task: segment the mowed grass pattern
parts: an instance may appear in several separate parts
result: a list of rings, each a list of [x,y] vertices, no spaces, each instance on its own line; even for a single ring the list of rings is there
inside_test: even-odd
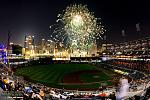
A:
[[[97,70],[96,66],[87,64],[51,64],[47,65],[35,65],[27,67],[20,68],[16,70],[16,74],[22,76],[26,77],[24,78],[32,82],[37,83],[41,83],[51,87],[58,88],[75,89],[80,89],[89,88],[87,89],[93,88],[97,88],[101,85],[98,83],[89,84],[73,85],[69,84],[67,85],[61,84],[64,76],[65,74],[74,72],[83,71],[93,70]],[[88,75],[84,78],[86,79]],[[86,82],[88,82],[87,80]]]

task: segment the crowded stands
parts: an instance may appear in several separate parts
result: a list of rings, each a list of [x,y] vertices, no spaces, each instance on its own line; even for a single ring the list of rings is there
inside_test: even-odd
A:
[[[8,71],[6,70],[1,69],[0,84],[2,90],[1,97],[15,99],[21,100],[20,99],[24,100],[28,100],[32,99],[37,100],[45,100],[66,99],[77,100],[81,99],[86,100],[98,99],[102,100],[106,99],[107,100],[115,100],[117,92],[118,92],[117,87],[106,88],[101,90],[93,91],[83,91],[73,90],[57,89],[51,88],[39,83],[35,84],[25,80],[24,79],[23,77],[18,77],[12,74],[8,73]],[[130,83],[129,93],[128,91],[129,96],[126,98],[130,98],[131,100],[137,98],[150,98],[150,89],[149,76],[146,76],[141,73],[138,71],[124,69],[124,71],[128,72],[130,74],[127,74],[135,80],[132,80]],[[110,68],[118,70],[127,66],[127,68],[133,68],[134,63],[129,64],[129,62],[124,62],[114,61],[110,62],[106,62],[112,65],[107,65],[108,68]],[[136,76],[141,76],[139,77],[134,77]]]

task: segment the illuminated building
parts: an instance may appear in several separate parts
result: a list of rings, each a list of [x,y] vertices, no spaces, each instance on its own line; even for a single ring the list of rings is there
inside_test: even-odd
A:
[[[42,39],[41,44],[41,52],[40,53],[42,54],[46,52],[46,50],[45,46],[46,42],[45,39]]]
[[[29,58],[31,54],[32,56],[35,52],[34,51],[34,36],[25,36],[24,47],[24,53],[26,56],[27,57],[28,56]]]
[[[41,56],[50,56],[54,55],[55,44],[56,43],[51,40],[48,40],[42,39],[40,44],[36,45],[35,46],[34,40],[34,36],[26,36],[25,39],[24,44],[23,53],[27,59],[33,58]]]
[[[55,41],[49,40],[41,39],[41,43],[35,45],[34,40],[34,36],[26,36],[25,39],[24,44],[23,53],[25,56],[25,58],[29,58],[28,59],[37,57],[46,56],[54,56],[56,59],[57,57],[60,58],[77,57],[85,57],[98,56],[97,53],[97,45],[98,44],[94,43],[91,45],[85,45],[84,49],[77,48],[76,43],[76,41],[73,42],[71,47],[69,48],[65,48],[63,44],[54,42]]]
[[[7,56],[7,51],[5,46],[1,44],[0,45],[0,61],[1,61],[6,64],[8,63]]]
[[[34,49],[34,36],[27,36],[29,37],[25,37],[25,48],[32,49]]]
[[[46,45],[46,49],[48,53],[53,54],[54,54],[55,44],[56,43],[51,40],[47,40]]]

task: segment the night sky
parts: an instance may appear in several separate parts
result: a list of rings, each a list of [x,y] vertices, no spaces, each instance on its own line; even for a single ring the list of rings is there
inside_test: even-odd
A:
[[[107,37],[107,41],[110,42],[115,43],[132,40],[145,37],[150,36],[150,8],[149,4],[150,4],[149,0],[96,0],[1,0],[0,3],[0,43],[6,43],[7,41],[7,35],[8,31],[11,31],[11,41],[15,43],[19,43],[23,45],[23,43],[25,35],[34,35],[36,40],[37,44],[42,38],[49,39],[50,35],[52,31],[50,30],[49,26],[54,24],[57,22],[55,22],[57,18],[57,14],[61,13],[66,7],[67,6],[71,4],[86,4],[90,11],[94,12],[95,17],[102,18],[102,23],[107,31],[105,33]],[[140,32],[136,32],[136,27],[134,26],[138,23],[140,23],[140,27],[141,31]],[[122,29],[126,30],[125,31],[125,36],[123,37],[121,33]]]

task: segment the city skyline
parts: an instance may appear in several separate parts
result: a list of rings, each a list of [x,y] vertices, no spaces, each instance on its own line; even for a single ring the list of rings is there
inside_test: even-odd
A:
[[[135,1],[137,2],[125,0],[121,1],[116,1],[110,0],[102,1],[76,0],[60,0],[62,1],[54,0],[50,1],[46,0],[45,1],[41,0],[15,0],[11,1],[7,0],[5,1],[1,1],[0,5],[1,7],[0,11],[2,12],[2,13],[0,17],[0,34],[2,35],[0,38],[0,43],[7,43],[7,34],[9,30],[12,33],[11,38],[11,42],[18,43],[23,45],[24,41],[24,37],[28,35],[34,35],[36,39],[35,39],[37,44],[42,38],[49,39],[52,32],[52,30],[50,30],[49,26],[54,24],[57,19],[57,15],[63,11],[68,5],[73,4],[80,4],[87,5],[90,11],[94,12],[95,16],[102,19],[102,23],[107,31],[106,30],[105,34],[107,37],[108,42],[116,43],[119,42],[124,42],[121,40],[130,40],[144,37],[149,36],[149,25],[150,7],[148,7],[149,2],[147,1]],[[138,26],[140,29],[140,31],[137,31]]]

